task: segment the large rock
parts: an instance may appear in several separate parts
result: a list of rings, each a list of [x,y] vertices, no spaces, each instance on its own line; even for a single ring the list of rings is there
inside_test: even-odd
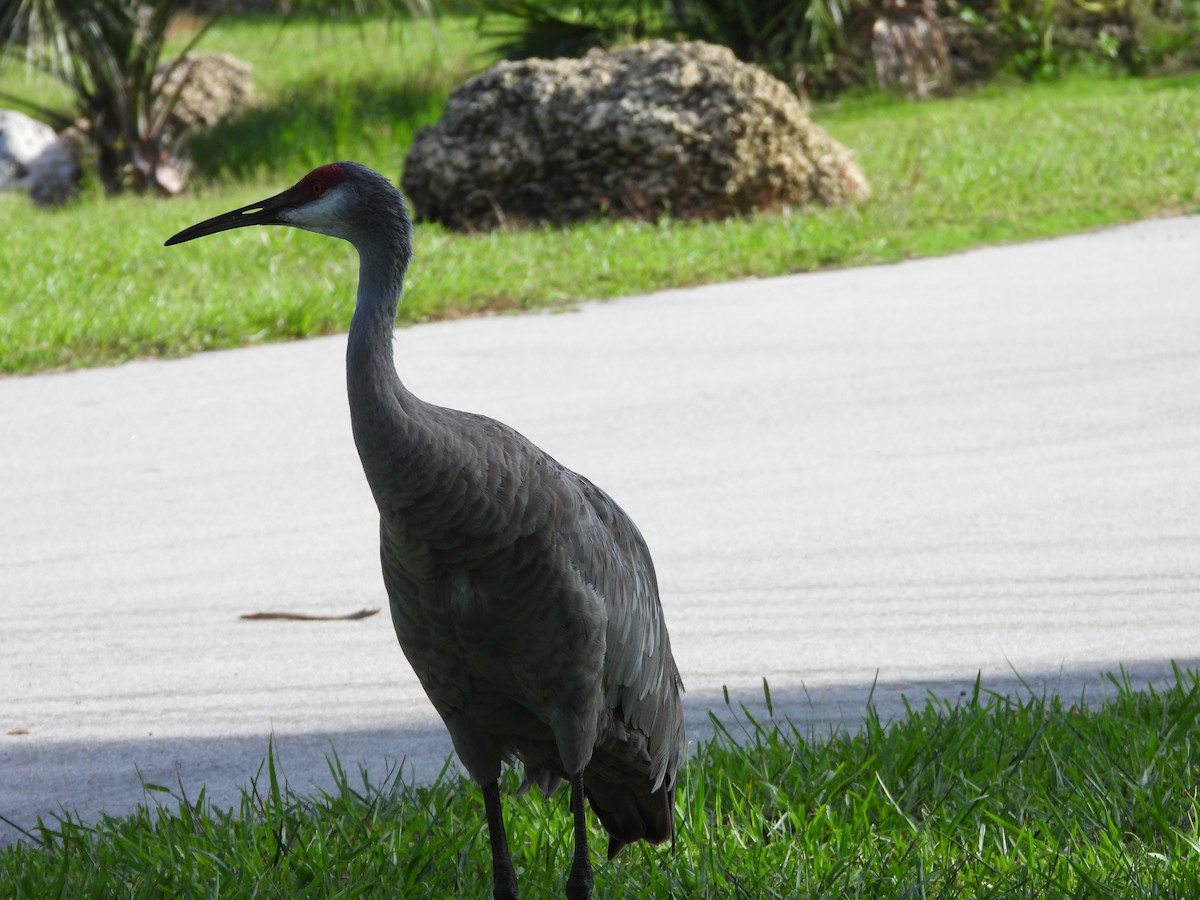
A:
[[[23,186],[30,164],[55,143],[57,136],[53,128],[22,113],[12,110],[0,109],[0,188],[7,189]]]
[[[917,99],[927,99],[932,91],[945,83],[950,66],[946,38],[932,0],[882,0],[880,17],[874,22],[872,33],[872,53],[878,86],[883,90],[897,89]]]
[[[253,65],[228,54],[188,54],[180,59],[161,66],[155,75],[155,86],[168,98],[178,95],[168,118],[167,130],[170,135],[179,135],[218,124],[238,113],[254,102]]]
[[[255,101],[252,65],[228,54],[188,54],[160,66],[154,76],[154,86],[160,95],[155,111],[160,116],[165,103],[171,103],[159,143],[145,147],[135,160],[140,182],[166,194],[177,194],[183,191],[191,166],[181,147],[193,131],[217,125],[241,112]]]
[[[738,61],[728,49],[708,44],[655,41],[631,46],[612,54],[595,49],[584,58],[502,62],[464,83],[449,98],[442,120],[418,133],[406,160],[402,183],[421,218],[459,227],[487,227],[505,219],[561,223],[602,215],[654,218],[661,215],[717,217],[780,205],[835,204],[866,196],[870,189],[850,153],[809,120],[799,100],[785,85],[758,68]]]
[[[68,128],[60,136],[49,126],[16,111],[0,109],[0,189],[25,189],[39,206],[51,206],[63,203],[77,192],[80,173],[79,162],[84,142],[83,134],[75,127]]]
[[[79,192],[80,170],[80,161],[85,152],[87,141],[85,134],[78,128],[73,126],[67,128],[35,159],[29,165],[24,184],[35,204],[42,207],[56,206],[65,203]]]

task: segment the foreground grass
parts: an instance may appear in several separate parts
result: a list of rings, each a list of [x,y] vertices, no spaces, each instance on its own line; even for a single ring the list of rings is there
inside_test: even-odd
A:
[[[722,222],[590,223],[569,229],[506,230],[485,235],[461,235],[422,225],[400,323],[496,311],[528,309],[678,286],[947,253],[983,244],[1036,238],[1200,208],[1200,78],[1076,81],[1033,87],[998,87],[967,96],[916,105],[881,97],[816,108],[813,116],[855,151],[874,188],[874,199],[858,207],[754,216]],[[349,249],[315,236],[278,229],[236,232],[165,251],[163,239],[192,222],[276,192],[317,163],[354,157],[397,178],[414,129],[435,119],[450,88],[488,58],[464,23],[370,26],[361,38],[352,26],[299,25],[282,34],[273,22],[233,20],[213,32],[203,45],[209,50],[229,49],[256,62],[263,102],[257,111],[196,143],[201,174],[191,195],[174,201],[89,196],[67,209],[43,215],[17,195],[0,196],[0,228],[6,236],[0,263],[0,371],[12,373],[95,364],[336,332],[346,329],[354,299],[355,259]]]
[[[890,726],[869,715],[859,733],[807,741],[796,726],[729,715],[718,721],[717,737],[686,764],[680,779],[679,831],[674,848],[633,847],[596,870],[598,897],[1200,897],[1199,675],[1177,670],[1174,683],[1159,691],[1137,691],[1115,678],[1116,696],[1098,709],[1035,695],[1013,700],[977,693],[956,706],[932,700]],[[202,802],[175,804],[89,827],[70,820],[41,828],[42,848],[10,847],[0,853],[0,893],[7,897],[90,896],[155,897],[161,896],[412,897],[485,896],[491,867],[478,790],[446,774],[432,786],[414,788],[391,777],[380,784],[351,780],[339,769],[336,789],[320,797],[292,797],[269,760],[239,810],[217,811]],[[563,790],[550,799],[510,798],[505,811],[518,870],[526,896],[561,895],[569,859],[569,819]],[[603,837],[592,824],[592,858],[602,859]]]

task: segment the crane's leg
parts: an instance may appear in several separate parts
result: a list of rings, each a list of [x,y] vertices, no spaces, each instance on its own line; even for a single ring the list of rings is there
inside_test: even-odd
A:
[[[570,779],[571,791],[570,804],[574,825],[574,856],[566,887],[566,897],[570,900],[590,900],[593,890],[594,879],[590,864],[586,830],[583,777],[581,773],[576,773]]]
[[[483,791],[492,855],[493,883],[493,897],[497,900],[517,900],[517,880],[507,842],[504,826],[498,781],[492,781],[483,786]]]

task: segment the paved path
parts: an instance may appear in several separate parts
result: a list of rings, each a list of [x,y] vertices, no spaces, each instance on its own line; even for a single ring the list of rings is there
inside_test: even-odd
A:
[[[693,734],[705,734],[706,710],[723,707],[722,692],[756,703],[766,677],[778,708],[817,733],[860,718],[870,689],[884,716],[897,714],[899,694],[956,696],[981,671],[987,685],[1011,690],[1014,669],[1039,688],[1099,696],[1099,673],[1125,664],[1139,681],[1162,677],[1172,659],[1196,666],[1200,651],[1200,218],[1154,221],[1103,233],[892,266],[730,284],[589,305],[576,312],[443,323],[398,332],[396,354],[409,386],[431,401],[494,414],[611,491],[641,526],[656,556]],[[361,762],[378,776],[403,756],[418,778],[436,773],[450,746],[396,645],[386,614],[355,622],[246,622],[239,614],[273,610],[336,614],[385,603],[377,562],[375,513],[352,446],[342,382],[343,337],[82,372],[0,380],[0,815],[24,827],[64,806],[85,815],[125,811],[144,798],[137,775],[231,804],[265,755],[270,734],[293,788],[327,783],[325,754],[333,747],[350,772]]]

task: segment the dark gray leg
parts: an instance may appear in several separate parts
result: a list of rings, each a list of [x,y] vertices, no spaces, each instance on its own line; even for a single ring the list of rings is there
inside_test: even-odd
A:
[[[493,881],[493,897],[497,900],[517,900],[517,879],[509,851],[504,827],[498,781],[493,781],[483,786],[483,791],[492,855]]]
[[[575,846],[573,860],[566,888],[566,897],[570,900],[590,900],[593,890],[594,879],[590,864],[586,830],[583,777],[581,772],[572,776],[570,780],[571,789],[570,806],[573,817]]]

